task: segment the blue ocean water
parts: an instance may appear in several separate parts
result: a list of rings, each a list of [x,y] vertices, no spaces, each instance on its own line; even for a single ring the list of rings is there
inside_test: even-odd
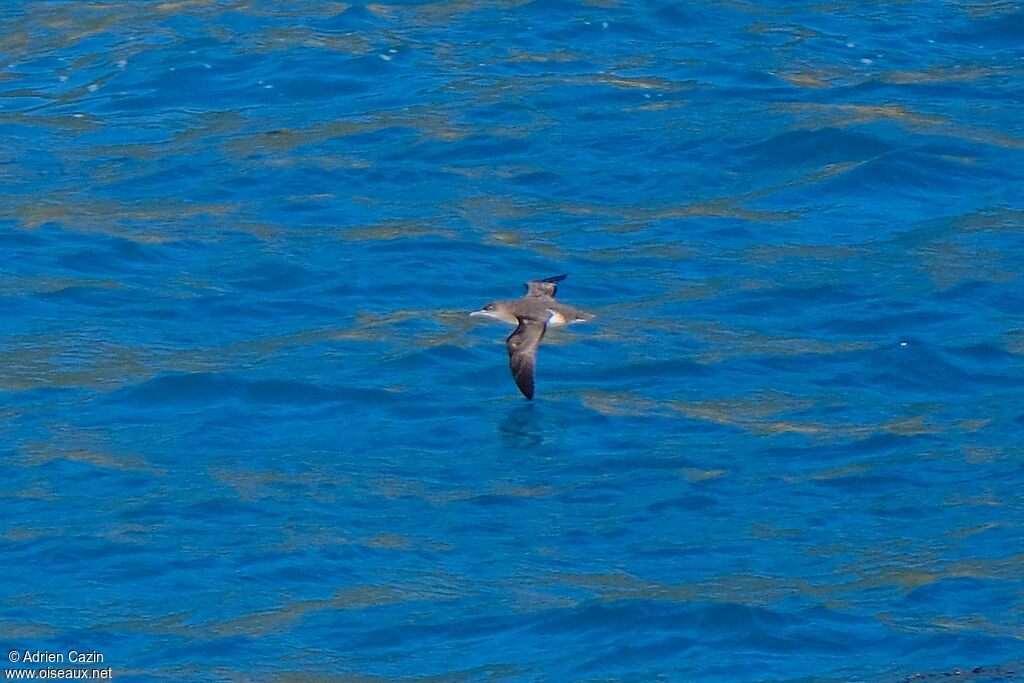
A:
[[[1021,679],[1024,670],[1024,11],[1017,2],[636,3],[613,0],[476,3],[183,0],[179,2],[6,2],[0,10],[0,554],[0,643],[14,672],[26,652],[99,652],[117,680],[293,680],[864,681]],[[536,401],[526,402],[509,377],[503,325],[467,316],[490,299],[518,297],[526,280],[566,272],[558,296],[598,316],[592,323],[549,331],[539,352]]]

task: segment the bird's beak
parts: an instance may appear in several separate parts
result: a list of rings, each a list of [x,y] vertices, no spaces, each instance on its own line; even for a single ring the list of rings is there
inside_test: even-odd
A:
[[[478,310],[469,313],[470,316],[479,316],[490,317],[490,316],[489,312],[482,310]]]

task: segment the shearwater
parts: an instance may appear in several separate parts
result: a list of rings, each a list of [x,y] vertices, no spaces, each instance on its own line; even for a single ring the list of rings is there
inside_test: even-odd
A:
[[[512,374],[518,387],[526,398],[532,400],[535,386],[536,352],[548,326],[556,326],[592,320],[595,316],[555,300],[557,284],[568,276],[564,274],[526,282],[526,293],[521,299],[493,301],[480,310],[472,312],[470,316],[485,316],[516,325],[516,328],[506,340]]]

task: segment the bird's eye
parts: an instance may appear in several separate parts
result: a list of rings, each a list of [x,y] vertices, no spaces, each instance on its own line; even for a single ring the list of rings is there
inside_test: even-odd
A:
[[[489,304],[484,307],[484,310],[488,310],[489,311],[494,309],[494,305],[493,304]]]

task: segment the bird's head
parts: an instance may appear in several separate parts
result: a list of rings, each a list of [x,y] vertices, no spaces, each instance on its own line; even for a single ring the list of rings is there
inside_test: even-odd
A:
[[[518,324],[518,320],[511,310],[510,302],[500,301],[496,301],[487,304],[481,309],[470,313],[470,316],[480,316],[492,318],[513,324]]]

